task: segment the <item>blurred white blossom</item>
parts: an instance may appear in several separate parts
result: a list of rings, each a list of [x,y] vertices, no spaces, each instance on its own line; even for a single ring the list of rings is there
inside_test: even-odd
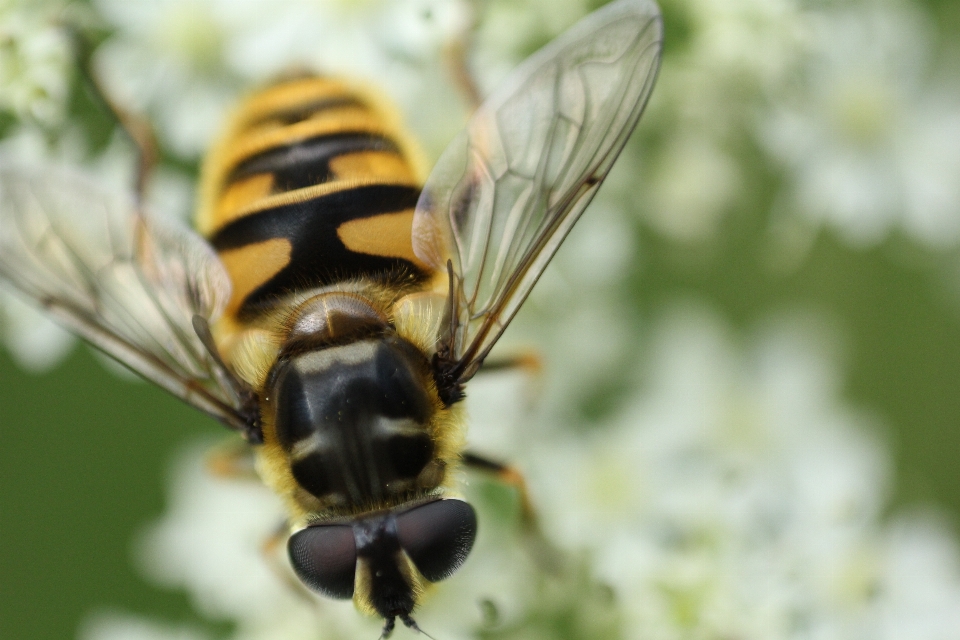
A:
[[[224,48],[229,35],[216,10],[216,3],[190,0],[175,0],[171,2],[125,2],[121,0],[100,0],[95,4],[107,22],[116,27],[116,33],[96,50],[95,68],[114,100],[128,109],[149,115],[161,140],[179,154],[193,158],[209,146],[218,122],[238,95],[240,84],[227,70],[224,64]],[[235,3],[239,11],[248,3]]]
[[[623,411],[588,436],[544,411],[540,440],[532,444],[520,435],[499,437],[527,473],[546,534],[566,554],[561,574],[543,573],[504,514],[492,509],[475,475],[466,492],[480,510],[480,537],[473,553],[459,573],[438,587],[416,618],[435,637],[467,638],[485,634],[519,638],[545,632],[553,618],[567,619],[573,637],[788,639],[792,638],[847,639],[852,637],[942,639],[960,628],[960,551],[946,526],[927,514],[905,514],[883,521],[891,467],[883,444],[869,435],[872,418],[837,399],[841,378],[834,349],[810,321],[773,321],[741,350],[713,315],[683,306],[657,324],[651,358],[634,373],[644,380]],[[284,582],[291,578],[282,550],[268,560],[257,551],[283,516],[277,499],[259,484],[212,479],[202,471],[201,454],[193,449],[177,464],[170,510],[146,535],[143,556],[148,575],[164,585],[185,588],[206,617],[236,621],[236,639],[374,637],[379,622],[362,618],[348,603],[306,597]],[[471,394],[474,405],[487,406],[508,389],[491,383]],[[490,411],[476,412],[471,431],[497,430]],[[83,640],[106,640],[112,636],[101,630]],[[577,378],[576,361],[565,373]],[[176,637],[129,634],[130,638]]]
[[[849,241],[857,245],[877,243],[897,226],[920,241],[936,246],[953,245],[960,237],[960,92],[960,86],[938,87],[931,78],[931,26],[927,16],[911,4],[874,1],[826,9],[808,16],[811,49],[799,90],[782,96],[763,123],[765,146],[790,169],[788,186],[792,209],[802,216],[834,227]]]
[[[54,22],[61,3],[39,0],[3,0],[0,4],[0,110],[11,111],[16,117],[49,125],[57,124],[63,119],[72,65],[72,55],[66,33]]]
[[[110,89],[127,105],[154,116],[162,140],[184,157],[195,157],[206,149],[238,95],[278,74],[298,67],[364,79],[384,88],[428,135],[427,145],[442,148],[463,121],[464,114],[449,106],[458,100],[449,82],[442,75],[441,50],[469,26],[469,11],[465,0],[373,0],[361,3],[297,1],[278,3],[267,0],[177,0],[161,3],[132,3],[121,0],[97,0],[98,9],[118,31],[98,50],[97,61]]]
[[[647,177],[650,187],[650,206],[647,221],[659,231],[676,240],[687,242],[705,240],[714,236],[724,215],[739,196],[742,186],[741,169],[728,152],[708,136],[696,132],[677,136],[652,168],[651,174]]]
[[[130,639],[143,640],[208,640],[208,636],[199,631],[185,627],[177,627],[155,623],[135,616],[113,612],[104,611],[90,616],[84,623],[78,633],[78,639],[83,640],[126,640]]]
[[[32,372],[42,372],[53,368],[69,353],[76,341],[74,335],[61,327],[44,313],[18,295],[0,287],[0,326],[3,332],[3,340],[7,348],[18,364],[25,369]]]
[[[719,320],[700,309],[683,306],[663,316],[655,329],[649,362],[633,372],[639,383],[623,411],[586,436],[581,426],[548,410],[536,442],[524,437],[530,421],[517,424],[513,444],[496,423],[504,419],[489,408],[504,387],[490,389],[473,404],[485,408],[470,427],[483,447],[488,428],[500,434],[495,445],[523,460],[545,527],[555,543],[572,554],[587,552],[596,579],[612,586],[622,613],[622,636],[641,638],[946,638],[960,628],[960,548],[945,524],[924,514],[901,514],[886,524],[883,515],[891,480],[888,454],[871,416],[840,401],[839,346],[814,318],[783,318],[769,323],[744,344],[733,340]],[[577,358],[560,362],[561,375],[583,381]],[[922,597],[910,592],[917,581],[925,581]]]
[[[583,223],[573,231],[498,351],[539,343],[546,354],[543,378],[512,373],[470,383],[471,445],[490,455],[512,457],[526,470],[548,537],[563,553],[563,571],[550,575],[528,551],[503,490],[465,473],[465,490],[482,519],[476,547],[466,566],[428,597],[416,620],[435,638],[548,637],[559,627],[571,637],[671,639],[946,640],[960,630],[960,555],[954,534],[935,514],[911,512],[884,517],[891,475],[887,445],[873,436],[874,419],[839,399],[843,374],[835,346],[807,324],[780,320],[746,338],[732,336],[719,319],[697,307],[664,313],[653,332],[642,332],[626,276],[639,272],[634,210],[642,210],[647,224],[677,242],[712,239],[760,181],[757,163],[778,162],[785,175],[777,212],[834,227],[856,245],[876,242],[897,228],[934,247],[955,244],[960,236],[960,117],[952,87],[936,88],[929,17],[916,5],[872,0],[830,4],[785,0],[661,0],[679,24],[678,47],[668,42],[659,83],[643,126],[656,139],[650,148],[629,145]],[[446,51],[474,25],[470,61],[483,89],[490,90],[516,63],[593,8],[589,0],[362,0],[170,0],[162,2],[92,1],[111,33],[95,55],[96,67],[117,102],[152,119],[164,149],[189,162],[201,155],[239,95],[276,74],[298,66],[365,79],[392,96],[431,157],[436,157],[466,119],[468,109],[451,79]],[[153,583],[187,591],[201,619],[233,622],[233,640],[268,640],[376,637],[381,622],[364,618],[350,605],[304,594],[287,567],[283,544],[265,556],[261,547],[283,520],[279,501],[257,482],[216,479],[205,473],[201,448],[190,448],[175,465],[168,511],[139,541],[138,562]],[[95,158],[70,122],[53,142],[35,125],[58,124],[63,117],[72,62],[61,32],[52,26],[52,2],[0,0],[0,108],[23,120],[9,131],[3,148],[23,158],[83,164],[118,190],[132,184],[132,149],[119,135]],[[35,370],[51,366],[68,350],[73,339],[33,311],[1,294],[2,336],[19,362]],[[166,626],[129,613],[97,612],[81,628],[81,640],[200,640],[216,636],[203,627]],[[150,190],[154,209],[188,216],[192,190],[183,172],[163,166]],[[589,398],[616,381],[627,399],[599,424],[585,424],[578,411]]]
[[[653,148],[633,150],[647,161],[641,177],[645,220],[663,235],[680,242],[698,242],[716,236],[721,220],[742,206],[757,171],[756,158],[745,152],[756,138],[765,157],[786,169],[784,192],[776,208],[806,221],[831,226],[855,247],[876,243],[897,228],[934,248],[953,246],[960,238],[960,104],[960,88],[952,77],[940,77],[932,49],[936,34],[930,16],[915,4],[891,0],[865,0],[849,3],[803,3],[792,0],[662,0],[666,9],[682,19],[682,43],[666,50],[661,75],[646,122],[650,130],[668,131]]]
[[[743,175],[749,168],[742,165],[742,138],[756,113],[772,101],[791,83],[805,52],[807,21],[802,6],[794,0],[663,0],[664,9],[683,21],[680,27],[683,40],[671,49],[669,38],[657,87],[644,123],[648,131],[669,131],[655,149],[632,149],[647,162],[637,174],[643,185],[634,191],[647,202],[641,209],[652,227],[671,239],[682,242],[704,241],[716,235],[720,222],[743,197],[745,182]]]

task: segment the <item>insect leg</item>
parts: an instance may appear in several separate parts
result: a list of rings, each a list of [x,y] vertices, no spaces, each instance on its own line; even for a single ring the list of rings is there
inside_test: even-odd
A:
[[[72,41],[80,75],[95,100],[106,111],[111,114],[136,147],[138,159],[134,185],[134,192],[138,205],[142,204],[147,181],[153,168],[157,162],[159,155],[155,136],[151,125],[146,118],[125,109],[107,93],[93,66],[92,61],[94,46],[76,25],[65,24],[64,27]]]
[[[531,499],[525,478],[517,468],[470,452],[465,452],[462,457],[464,463],[471,468],[491,475],[500,482],[512,487],[517,491],[520,502],[522,527],[531,547],[535,559],[542,568],[552,573],[558,573],[562,568],[562,554],[552,544],[544,534]]]
[[[504,463],[498,462],[471,452],[465,452],[462,457],[463,462],[470,468],[489,474],[502,483],[514,488],[517,492],[520,501],[521,515],[521,520],[525,529],[530,530],[535,530],[539,528],[535,510],[532,503],[524,476],[518,469]]]
[[[532,350],[519,351],[510,355],[486,358],[476,374],[518,371],[524,374],[524,382],[522,392],[522,397],[527,408],[535,407],[541,395],[543,378],[543,360],[538,351]]]
[[[228,479],[239,479],[260,480],[255,468],[255,457],[253,448],[248,442],[231,439],[216,446],[207,454],[206,461],[207,470],[216,477]]]
[[[543,361],[538,351],[532,350],[528,350],[505,356],[485,359],[478,373],[487,373],[500,371],[517,369],[529,374],[533,377],[537,377],[542,373],[543,367]]]

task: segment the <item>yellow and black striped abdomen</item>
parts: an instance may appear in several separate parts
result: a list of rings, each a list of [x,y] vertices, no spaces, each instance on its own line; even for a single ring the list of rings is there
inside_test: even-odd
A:
[[[310,77],[275,84],[254,95],[242,104],[223,138],[208,157],[204,166],[197,226],[217,250],[232,278],[234,291],[226,313],[250,320],[290,294],[359,278],[389,283],[426,278],[429,274],[413,253],[411,234],[413,214],[423,179],[394,120],[376,101],[335,79]]]

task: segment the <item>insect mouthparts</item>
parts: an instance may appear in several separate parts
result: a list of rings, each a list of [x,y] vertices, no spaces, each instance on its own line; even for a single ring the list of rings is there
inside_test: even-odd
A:
[[[384,625],[379,640],[385,640],[390,637],[395,627],[395,617],[391,616],[391,617],[385,619]]]
[[[400,618],[404,625],[414,631],[424,636],[430,640],[437,640],[430,635],[423,631],[411,617],[407,614],[401,614]]]
[[[404,623],[405,626],[431,640],[436,640],[434,637],[422,630],[409,614],[404,613],[399,615],[400,620]],[[395,628],[395,623],[396,617],[392,616],[386,619],[379,640],[385,640],[390,637]]]

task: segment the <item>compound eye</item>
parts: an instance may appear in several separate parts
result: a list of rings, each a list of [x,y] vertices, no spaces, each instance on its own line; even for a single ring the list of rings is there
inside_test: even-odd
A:
[[[423,576],[431,582],[437,582],[450,576],[463,564],[473,545],[477,530],[476,514],[468,503],[454,498],[432,502],[416,507],[396,516],[398,540],[401,546]]]
[[[357,556],[357,552],[353,529],[350,525],[315,525],[299,531],[291,536],[288,543],[288,553],[294,570],[303,583],[312,589],[326,596],[341,599],[350,599],[353,595]]]

